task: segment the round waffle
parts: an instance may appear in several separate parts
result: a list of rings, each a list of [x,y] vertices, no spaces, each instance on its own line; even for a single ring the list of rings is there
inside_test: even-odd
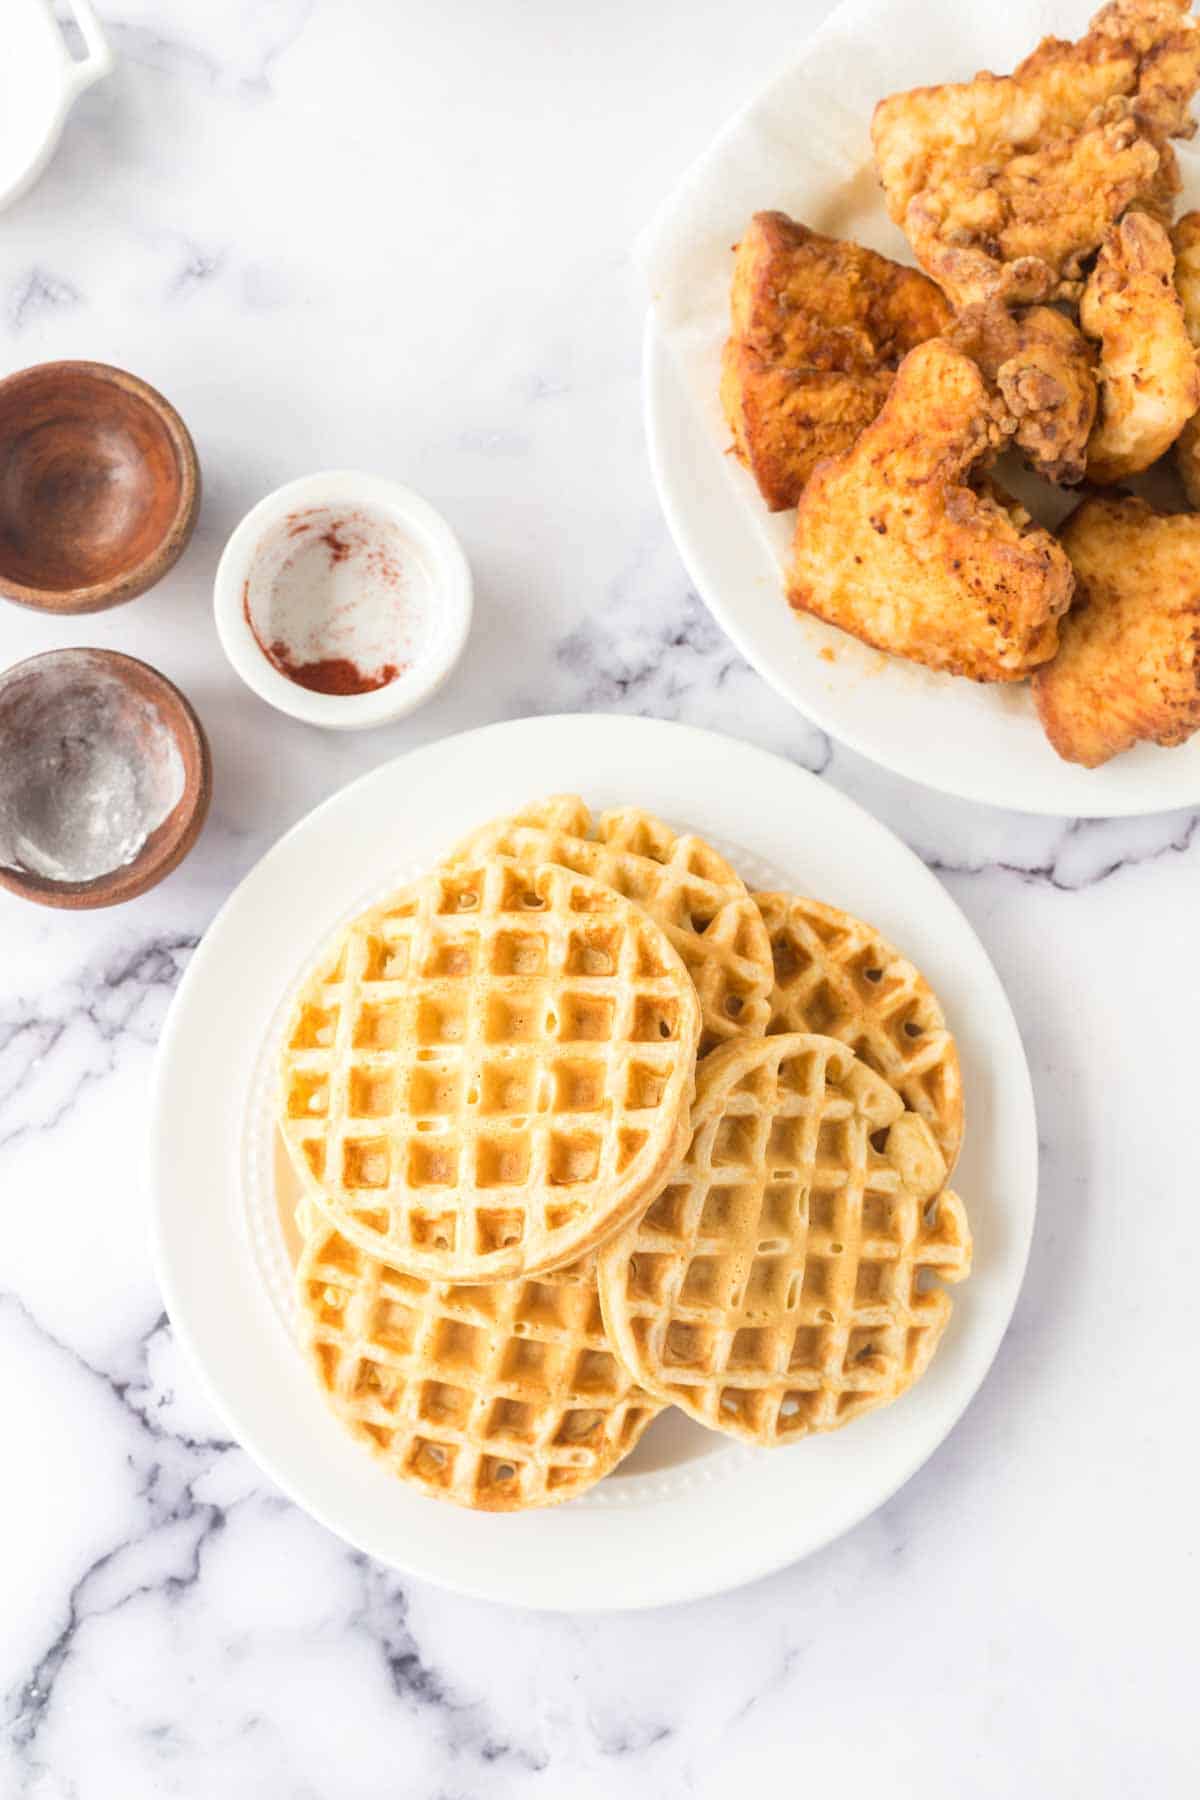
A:
[[[600,1254],[600,1287],[606,1325],[620,1355],[641,1385],[712,1428],[767,1446],[837,1427],[903,1393],[924,1372],[947,1323],[952,1302],[933,1277],[956,1281],[969,1272],[971,1243],[962,1203],[942,1186],[946,1167],[928,1126],[843,1044],[824,1036],[788,1034],[726,1047],[709,1058],[698,1079],[692,1147],[646,1215],[605,1247]]]
[[[451,861],[499,853],[526,862],[554,862],[602,881],[641,906],[666,932],[696,984],[704,1016],[700,1055],[726,1040],[763,1035],[767,1027],[772,976],[770,947],[762,921],[740,877],[723,857],[696,835],[679,835],[654,816],[635,807],[614,808],[595,819],[579,796],[563,795],[536,802],[512,816],[478,828],[453,854]]]
[[[301,1203],[300,1218],[305,1241],[297,1276],[303,1335],[323,1390],[343,1424],[382,1458],[391,1471],[431,1496],[486,1510],[518,1510],[557,1503],[585,1491],[627,1455],[661,1407],[635,1385],[605,1338],[592,1256],[535,1279],[466,1285],[432,1282],[403,1272],[356,1247],[310,1204]]]
[[[769,934],[775,969],[768,1033],[802,1032],[829,1035],[844,1043],[894,1087],[909,1108],[928,1122],[951,1170],[957,1157],[963,1132],[962,1082],[956,1046],[936,997],[919,971],[871,926],[834,907],[803,897],[772,893],[754,895]]]
[[[304,1190],[349,1239],[399,1267],[430,1278],[484,1280],[532,1273],[571,1261],[629,1220],[655,1191],[687,1145],[700,1017],[696,991],[665,934],[641,909],[609,888],[556,864],[522,866],[503,857],[435,871],[344,927],[298,996],[285,1032],[279,1124]]]

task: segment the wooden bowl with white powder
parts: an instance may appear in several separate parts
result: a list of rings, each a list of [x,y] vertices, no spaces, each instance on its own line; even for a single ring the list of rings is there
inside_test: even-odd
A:
[[[211,799],[211,760],[203,728],[184,694],[149,665],[114,650],[81,648],[55,651],[20,662],[0,675],[0,885],[28,900],[65,909],[112,906],[146,892],[178,865],[199,836]]]

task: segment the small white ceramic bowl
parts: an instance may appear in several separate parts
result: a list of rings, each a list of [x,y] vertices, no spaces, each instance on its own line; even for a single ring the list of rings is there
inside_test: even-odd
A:
[[[470,569],[459,542],[443,517],[423,498],[400,484],[357,471],[329,471],[302,477],[270,493],[249,512],[230,536],[217,567],[213,605],[219,638],[233,668],[256,694],[279,710],[305,722],[333,729],[361,729],[389,722],[414,710],[433,694],[456,664],[467,639],[473,610],[473,590]],[[418,557],[429,596],[429,617],[418,649],[396,678],[368,692],[345,695],[313,691],[290,678],[267,657],[248,616],[247,598],[259,551],[288,526],[294,516],[326,509],[379,513],[406,538]]]

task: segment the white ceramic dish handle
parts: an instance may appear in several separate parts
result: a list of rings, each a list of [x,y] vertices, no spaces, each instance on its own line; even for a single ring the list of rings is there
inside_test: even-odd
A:
[[[105,38],[90,0],[66,0],[84,43],[86,55],[81,58],[71,57],[60,27],[58,31],[68,75],[66,86],[71,100],[95,81],[111,71],[114,61],[112,52]],[[54,13],[53,0],[43,0],[43,4],[58,27],[58,21]]]
[[[90,0],[66,0],[83,42],[84,54],[78,58],[72,54],[52,0],[1,0],[0,39],[10,64],[25,74],[24,103],[0,120],[0,207],[10,204],[29,189],[45,169],[58,143],[69,110],[81,92],[112,70],[114,60]]]

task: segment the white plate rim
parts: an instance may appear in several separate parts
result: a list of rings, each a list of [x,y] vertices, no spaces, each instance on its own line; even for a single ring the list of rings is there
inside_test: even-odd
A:
[[[943,1442],[986,1376],[1016,1305],[1032,1236],[1037,1190],[1037,1130],[1029,1071],[1008,1000],[975,932],[935,876],[888,829],[828,784],[772,754],[719,734],[646,718],[587,714],[537,717],[486,726],[416,749],[370,772],[321,803],[268,850],[226,901],[188,964],[164,1025],[152,1082],[148,1165],[154,1261],[172,1327],[211,1400],[245,1450],[289,1497],[340,1537],[391,1567],[474,1597],[552,1610],[607,1611],[673,1603],[741,1586],[816,1551],[885,1503]],[[787,1462],[820,1449],[816,1440],[786,1451],[756,1453],[687,1501],[701,1540],[688,1548],[687,1531],[661,1532],[666,1517],[653,1504],[589,1512],[575,1503],[513,1519],[466,1513],[404,1490],[383,1529],[363,1492],[398,1490],[333,1421],[294,1352],[263,1331],[266,1300],[254,1292],[247,1249],[235,1230],[214,1229],[203,1210],[217,1192],[218,1225],[233,1223],[231,1199],[221,1213],[220,1185],[238,1182],[239,1147],[215,1135],[195,1098],[237,1083],[237,1055],[197,1056],[196,1033],[205,1023],[207,985],[224,1022],[246,981],[244,951],[258,940],[253,927],[263,901],[277,906],[288,863],[368,806],[373,790],[412,792],[414,772],[500,770],[506,754],[524,769],[569,764],[578,776],[594,767],[593,788],[624,763],[619,796],[628,800],[636,767],[645,777],[635,799],[651,809],[678,777],[696,790],[686,816],[659,801],[658,810],[719,836],[704,812],[720,809],[692,771],[708,763],[711,781],[737,766],[737,792],[724,804],[729,819],[745,811],[744,782],[777,783],[780,797],[762,810],[792,817],[781,796],[800,802],[796,811],[838,819],[858,848],[903,871],[910,899],[923,896],[949,955],[963,960],[954,977],[976,1020],[983,1017],[994,1058],[987,1098],[996,1171],[1004,1170],[999,1260],[966,1285],[978,1304],[957,1311],[946,1344],[924,1381],[898,1405],[820,1443],[865,1442],[871,1429],[903,1434],[887,1461],[887,1475],[818,1527],[797,1516]],[[763,1501],[755,1529],[721,1538],[723,1494],[734,1511]],[[304,1453],[286,1442],[290,1405],[304,1411]],[[623,1520],[641,1517],[650,1531],[615,1554]],[[261,1352],[246,1368],[229,1347],[233,1328]],[[396,1542],[399,1515],[419,1536]],[[321,1483],[335,1474],[343,1484],[330,1496]],[[491,1546],[507,1554],[479,1567]]]
[[[1000,744],[995,755],[965,763],[946,752],[943,740],[914,731],[907,740],[862,729],[839,709],[836,686],[823,696],[818,672],[807,665],[817,656],[816,633],[861,655],[861,645],[812,619],[803,621],[815,638],[804,664],[808,679],[794,679],[785,660],[773,658],[738,602],[737,584],[717,571],[713,553],[706,546],[727,515],[756,561],[742,588],[767,573],[781,609],[788,611],[781,581],[763,545],[754,538],[738,497],[729,486],[727,511],[696,503],[694,464],[672,453],[672,440],[691,441],[700,457],[713,455],[705,422],[698,416],[650,307],[646,312],[642,346],[642,409],[647,451],[657,495],[671,536],[692,586],[742,656],[777,694],[833,739],[875,763],[928,788],[974,802],[1044,816],[1079,818],[1133,817],[1200,804],[1200,739],[1172,751],[1143,743],[1095,771],[1060,760],[1050,751],[1036,769],[1014,774]],[[1035,735],[1041,731],[1035,718],[1024,722]],[[922,748],[932,740],[934,754]],[[932,709],[937,696],[924,701]]]

